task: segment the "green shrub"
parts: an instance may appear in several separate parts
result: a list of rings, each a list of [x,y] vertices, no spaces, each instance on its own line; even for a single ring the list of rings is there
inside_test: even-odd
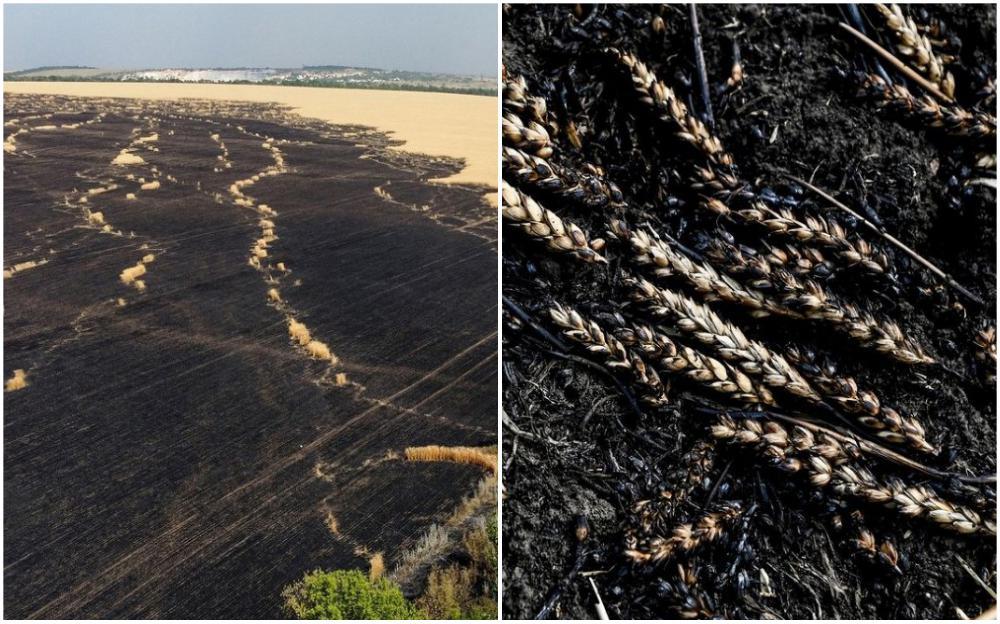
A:
[[[395,583],[383,578],[372,581],[364,574],[355,570],[341,570],[330,572],[316,570],[305,575],[303,579],[287,587],[282,593],[286,607],[290,614],[303,619],[424,619],[425,615],[404,598],[400,589]]]
[[[482,597],[475,600],[467,607],[466,611],[463,615],[462,619],[473,620],[494,620],[498,619],[498,613],[497,604],[495,598]]]

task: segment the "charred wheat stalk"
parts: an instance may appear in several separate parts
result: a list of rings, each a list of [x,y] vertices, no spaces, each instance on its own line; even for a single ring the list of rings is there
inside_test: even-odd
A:
[[[949,135],[987,141],[996,139],[996,118],[992,115],[980,111],[971,112],[957,105],[942,105],[929,96],[915,97],[901,82],[889,85],[879,76],[872,74],[859,74],[859,81],[861,85],[860,95],[873,100],[878,107],[914,120],[928,127],[939,130]]]
[[[595,208],[620,204],[623,199],[621,192],[616,185],[604,178],[596,168],[591,168],[591,172],[585,173],[555,164],[546,159],[509,146],[504,146],[502,150],[503,172],[521,185],[529,186],[567,201],[589,208]]]
[[[656,78],[655,74],[630,54],[613,49],[609,50],[630,73],[633,89],[640,102],[654,110],[658,118],[676,129],[675,135],[690,145],[707,159],[707,167],[697,167],[692,188],[711,194],[731,194],[745,185],[735,173],[732,156],[724,150],[721,142],[704,124],[691,114],[670,88]],[[699,205],[715,214],[725,216],[738,223],[762,226],[771,234],[788,238],[801,244],[818,245],[832,249],[839,260],[846,266],[860,268],[870,273],[884,274],[888,267],[888,258],[874,247],[859,237],[848,238],[847,233],[838,223],[816,216],[807,216],[800,219],[788,210],[770,208],[763,201],[751,200],[747,207],[732,209],[716,197],[708,197]]]
[[[629,278],[627,282],[632,290],[631,299],[655,316],[672,318],[676,326],[711,348],[723,359],[733,363],[749,376],[757,378],[766,386],[813,403],[822,403],[821,397],[810,385],[782,356],[771,351],[758,342],[748,339],[739,328],[721,319],[709,308],[673,291],[659,288],[646,280]]]
[[[722,395],[730,401],[737,403],[774,405],[774,398],[768,390],[755,384],[742,372],[730,365],[702,354],[645,325],[628,323],[619,316],[614,334],[623,344],[639,353],[654,365],[657,370],[663,373],[681,376],[696,385]]]
[[[797,425],[790,432],[782,425],[772,420],[734,420],[726,414],[712,428],[713,437],[752,448],[762,456],[765,461],[789,473],[801,473],[807,477],[810,484],[817,488],[828,487],[839,496],[846,496],[891,509],[904,516],[913,518],[922,517],[944,529],[965,534],[979,533],[989,535],[996,535],[995,519],[984,519],[973,510],[944,500],[928,486],[909,485],[898,479],[880,481],[869,470],[858,463],[859,448],[841,443],[837,438],[825,433],[818,434]]]
[[[936,453],[937,449],[926,440],[924,427],[916,419],[903,417],[894,409],[882,406],[878,397],[871,391],[859,388],[853,377],[840,375],[831,361],[820,361],[815,355],[795,346],[791,346],[784,351],[787,360],[796,367],[827,401],[838,407],[843,412],[853,415],[856,421],[873,432],[877,439],[894,444],[904,444],[924,453]]]
[[[653,565],[662,563],[683,552],[692,552],[704,543],[715,541],[724,535],[725,529],[743,512],[736,504],[721,507],[717,510],[704,514],[691,523],[684,523],[675,527],[669,537],[655,536],[649,537],[632,534],[626,536],[626,547],[625,556],[635,563]]]
[[[747,279],[750,286],[777,301],[770,309],[775,314],[787,309],[800,317],[830,325],[862,347],[874,350],[904,364],[929,364],[935,361],[923,351],[921,346],[905,336],[897,324],[885,319],[880,320],[852,305],[839,301],[818,283],[808,279],[801,279],[782,269],[773,267],[763,258],[746,254],[741,248],[719,239],[712,239],[706,251],[706,256],[727,273]]]
[[[885,19],[888,28],[893,31],[897,39],[896,49],[903,56],[909,59],[914,66],[929,80],[936,85],[949,97],[954,98],[955,80],[951,73],[945,69],[945,65],[941,58],[936,54],[928,38],[921,33],[912,18],[906,17],[897,3],[888,5],[876,3],[875,6]]]
[[[667,397],[659,377],[638,354],[628,349],[619,341],[608,334],[594,322],[585,320],[574,310],[557,305],[548,311],[553,321],[562,331],[565,336],[584,347],[588,352],[599,357],[612,370],[626,372],[630,375],[641,400],[648,405],[658,407],[667,403]]]
[[[607,262],[594,248],[580,228],[572,223],[565,222],[552,212],[544,208],[532,199],[504,181],[502,187],[502,212],[504,220],[514,227],[525,233],[528,237],[544,243],[550,250],[571,255],[586,262],[597,262],[602,263]]]
[[[506,111],[501,118],[503,142],[507,145],[535,155],[541,158],[548,158],[552,156],[553,150],[549,134],[545,127],[535,121],[525,122],[515,114]]]

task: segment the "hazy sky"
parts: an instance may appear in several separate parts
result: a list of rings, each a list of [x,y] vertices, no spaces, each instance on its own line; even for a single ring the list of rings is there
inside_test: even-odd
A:
[[[469,5],[21,5],[4,5],[4,71],[14,71],[38,66],[83,65],[117,69],[180,67],[293,67],[328,64],[495,76],[497,71],[497,9],[495,4]]]

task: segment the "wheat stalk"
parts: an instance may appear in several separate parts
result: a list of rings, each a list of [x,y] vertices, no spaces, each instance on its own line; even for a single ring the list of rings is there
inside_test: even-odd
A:
[[[965,534],[977,533],[996,535],[995,519],[984,519],[975,511],[943,499],[929,487],[920,485],[908,485],[898,478],[880,482],[868,469],[856,462],[861,449],[850,445],[845,445],[833,436],[823,433],[817,434],[797,425],[791,432],[774,420],[735,420],[724,414],[711,429],[712,437],[753,448],[769,463],[787,472],[804,474],[813,487],[829,487],[836,495],[847,496],[885,507],[911,518],[924,517],[944,529]]]
[[[928,38],[921,34],[912,18],[905,17],[898,4],[887,4],[875,3],[875,7],[883,16],[889,29],[895,33],[897,40],[896,48],[899,53],[910,60],[916,68],[949,97],[954,98],[955,84],[954,78],[950,72],[946,70],[942,61],[934,51]]]
[[[626,348],[622,343],[607,333],[594,322],[585,320],[574,310],[557,304],[548,311],[552,320],[558,326],[566,337],[584,347],[588,352],[597,356],[612,370],[624,371],[629,373],[640,397],[647,405],[658,407],[666,404],[668,400],[663,386],[656,372],[650,368],[640,356]]]
[[[691,552],[703,544],[715,541],[724,535],[726,527],[741,515],[742,511],[739,506],[732,504],[707,513],[690,522],[677,525],[668,537],[657,536],[647,537],[631,533],[626,536],[626,547],[625,556],[635,563],[653,565],[662,563],[683,552]]]
[[[813,403],[822,403],[821,397],[799,373],[780,355],[773,352],[758,342],[748,339],[739,328],[721,319],[709,308],[673,291],[660,288],[644,279],[627,278],[626,282],[631,288],[632,300],[644,307],[652,315],[673,318],[677,327],[693,336],[700,342],[712,348],[722,359],[732,362],[746,374],[760,379],[765,386],[776,389]]]
[[[502,202],[502,212],[504,220],[524,233],[530,238],[544,243],[550,250],[571,255],[586,262],[597,262],[602,263],[607,262],[593,247],[581,229],[573,223],[564,221],[554,213],[544,208],[531,198],[504,181],[501,188]]]
[[[596,208],[620,204],[624,199],[617,186],[600,175],[594,175],[599,171],[591,167],[592,173],[583,173],[555,164],[548,160],[515,147],[506,146],[502,147],[502,160],[504,173],[512,178],[519,184],[532,187],[560,198],[588,208]]]
[[[691,114],[670,88],[656,78],[655,74],[634,56],[615,49],[609,50],[630,73],[633,89],[639,101],[655,111],[659,119],[675,127],[677,136],[693,147],[708,160],[707,167],[696,167],[693,188],[710,193],[732,193],[747,185],[735,174],[732,156],[725,151],[719,138],[712,134],[703,123]],[[831,248],[839,260],[849,267],[857,267],[869,272],[879,274],[885,273],[888,267],[888,259],[872,245],[860,237],[847,238],[847,233],[838,223],[813,215],[798,219],[788,209],[772,209],[760,200],[751,201],[748,207],[732,209],[716,197],[706,197],[699,205],[710,212],[727,217],[738,223],[760,225],[767,229],[769,233],[785,237],[799,243],[814,244]]]
[[[951,135],[988,141],[996,138],[996,118],[988,113],[977,111],[971,112],[958,105],[942,105],[929,96],[916,97],[902,83],[888,84],[880,77],[874,74],[860,74],[861,95],[874,99],[877,107],[914,119],[927,126]]]
[[[663,373],[679,375],[697,385],[723,395],[731,401],[739,403],[774,405],[774,399],[769,391],[756,385],[742,372],[730,365],[710,357],[677,342],[666,335],[646,325],[637,323],[629,324],[619,316],[613,333],[622,344],[638,352]]]

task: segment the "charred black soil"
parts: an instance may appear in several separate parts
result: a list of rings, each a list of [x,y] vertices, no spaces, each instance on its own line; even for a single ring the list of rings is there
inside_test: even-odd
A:
[[[534,618],[548,601],[548,617],[595,618],[589,577],[594,578],[612,618],[718,617],[737,618],[954,618],[959,610],[973,618],[996,601],[981,585],[996,586],[995,535],[956,535],[876,506],[846,501],[733,446],[719,443],[706,453],[711,467],[692,487],[687,499],[656,527],[662,535],[720,505],[737,504],[743,513],[719,541],[659,564],[633,564],[626,556],[626,531],[635,526],[637,505],[655,506],[682,487],[696,443],[709,440],[714,418],[703,413],[697,388],[675,382],[666,408],[636,407],[625,378],[586,361],[587,353],[564,339],[562,349],[517,315],[520,308],[545,330],[558,334],[546,311],[558,302],[599,320],[618,312],[636,316],[621,278],[630,268],[625,247],[611,239],[602,251],[609,264],[587,264],[550,253],[516,229],[505,227],[502,276],[506,298],[503,332],[503,403],[507,420],[503,442],[503,613],[506,618]],[[972,180],[996,174],[974,168],[976,148],[993,153],[995,136],[985,144],[955,139],[884,111],[858,96],[849,72],[862,68],[860,50],[836,25],[846,17],[835,6],[699,6],[700,27],[715,116],[715,129],[744,179],[757,188],[770,187],[794,210],[811,209],[886,247],[892,275],[876,279],[836,274],[824,284],[843,298],[893,320],[940,363],[910,367],[857,348],[817,324],[751,318],[733,305],[711,304],[719,313],[773,349],[796,343],[832,356],[839,368],[901,411],[920,419],[939,454],[915,456],[935,468],[964,475],[995,475],[996,439],[995,364],[977,360],[976,334],[996,323],[996,191]],[[525,187],[543,206],[580,225],[590,238],[606,237],[608,215],[622,216],[633,226],[650,225],[698,253],[723,220],[700,211],[687,179],[697,155],[637,101],[627,74],[606,53],[610,46],[636,55],[693,110],[701,112],[688,7],[508,5],[504,10],[503,59],[507,78],[524,77],[531,94],[547,100],[554,148],[550,161],[579,170],[583,162],[597,165],[621,190],[627,207],[586,209]],[[993,6],[951,5],[906,9],[941,21],[962,43],[955,72],[957,102],[972,107],[987,79],[995,78],[995,10]],[[979,306],[942,285],[903,254],[781,176],[788,173],[811,181],[877,221],[987,303]],[[900,555],[895,569],[858,551],[855,509],[878,541],[894,544]],[[875,472],[953,492],[959,487],[875,461]],[[953,495],[977,502],[983,517],[995,520],[995,485]],[[731,74],[734,38],[739,44],[745,77],[736,90],[717,90]],[[590,537],[579,546],[572,530],[578,514],[590,519]],[[759,230],[729,227],[739,243],[761,245]],[[681,583],[677,564],[695,573]],[[884,24],[866,13],[868,31]],[[995,101],[983,108],[995,116]]]
[[[428,183],[457,170],[462,164],[389,150],[387,137],[369,129],[331,126],[298,118],[280,107],[203,101],[162,102],[7,95],[5,107],[4,212],[5,380],[23,369],[27,386],[5,393],[4,565],[5,614],[15,618],[280,618],[281,589],[312,568],[368,568],[367,555],[382,551],[389,567],[433,523],[445,519],[482,476],[474,467],[447,464],[407,465],[392,456],[408,446],[430,444],[481,446],[495,445],[496,213],[482,198],[484,190]],[[318,358],[288,334],[292,317],[338,358]],[[128,280],[123,270],[142,264],[144,274]],[[120,165],[111,163],[124,152],[142,160]],[[393,189],[395,199],[378,194],[376,187]]]

